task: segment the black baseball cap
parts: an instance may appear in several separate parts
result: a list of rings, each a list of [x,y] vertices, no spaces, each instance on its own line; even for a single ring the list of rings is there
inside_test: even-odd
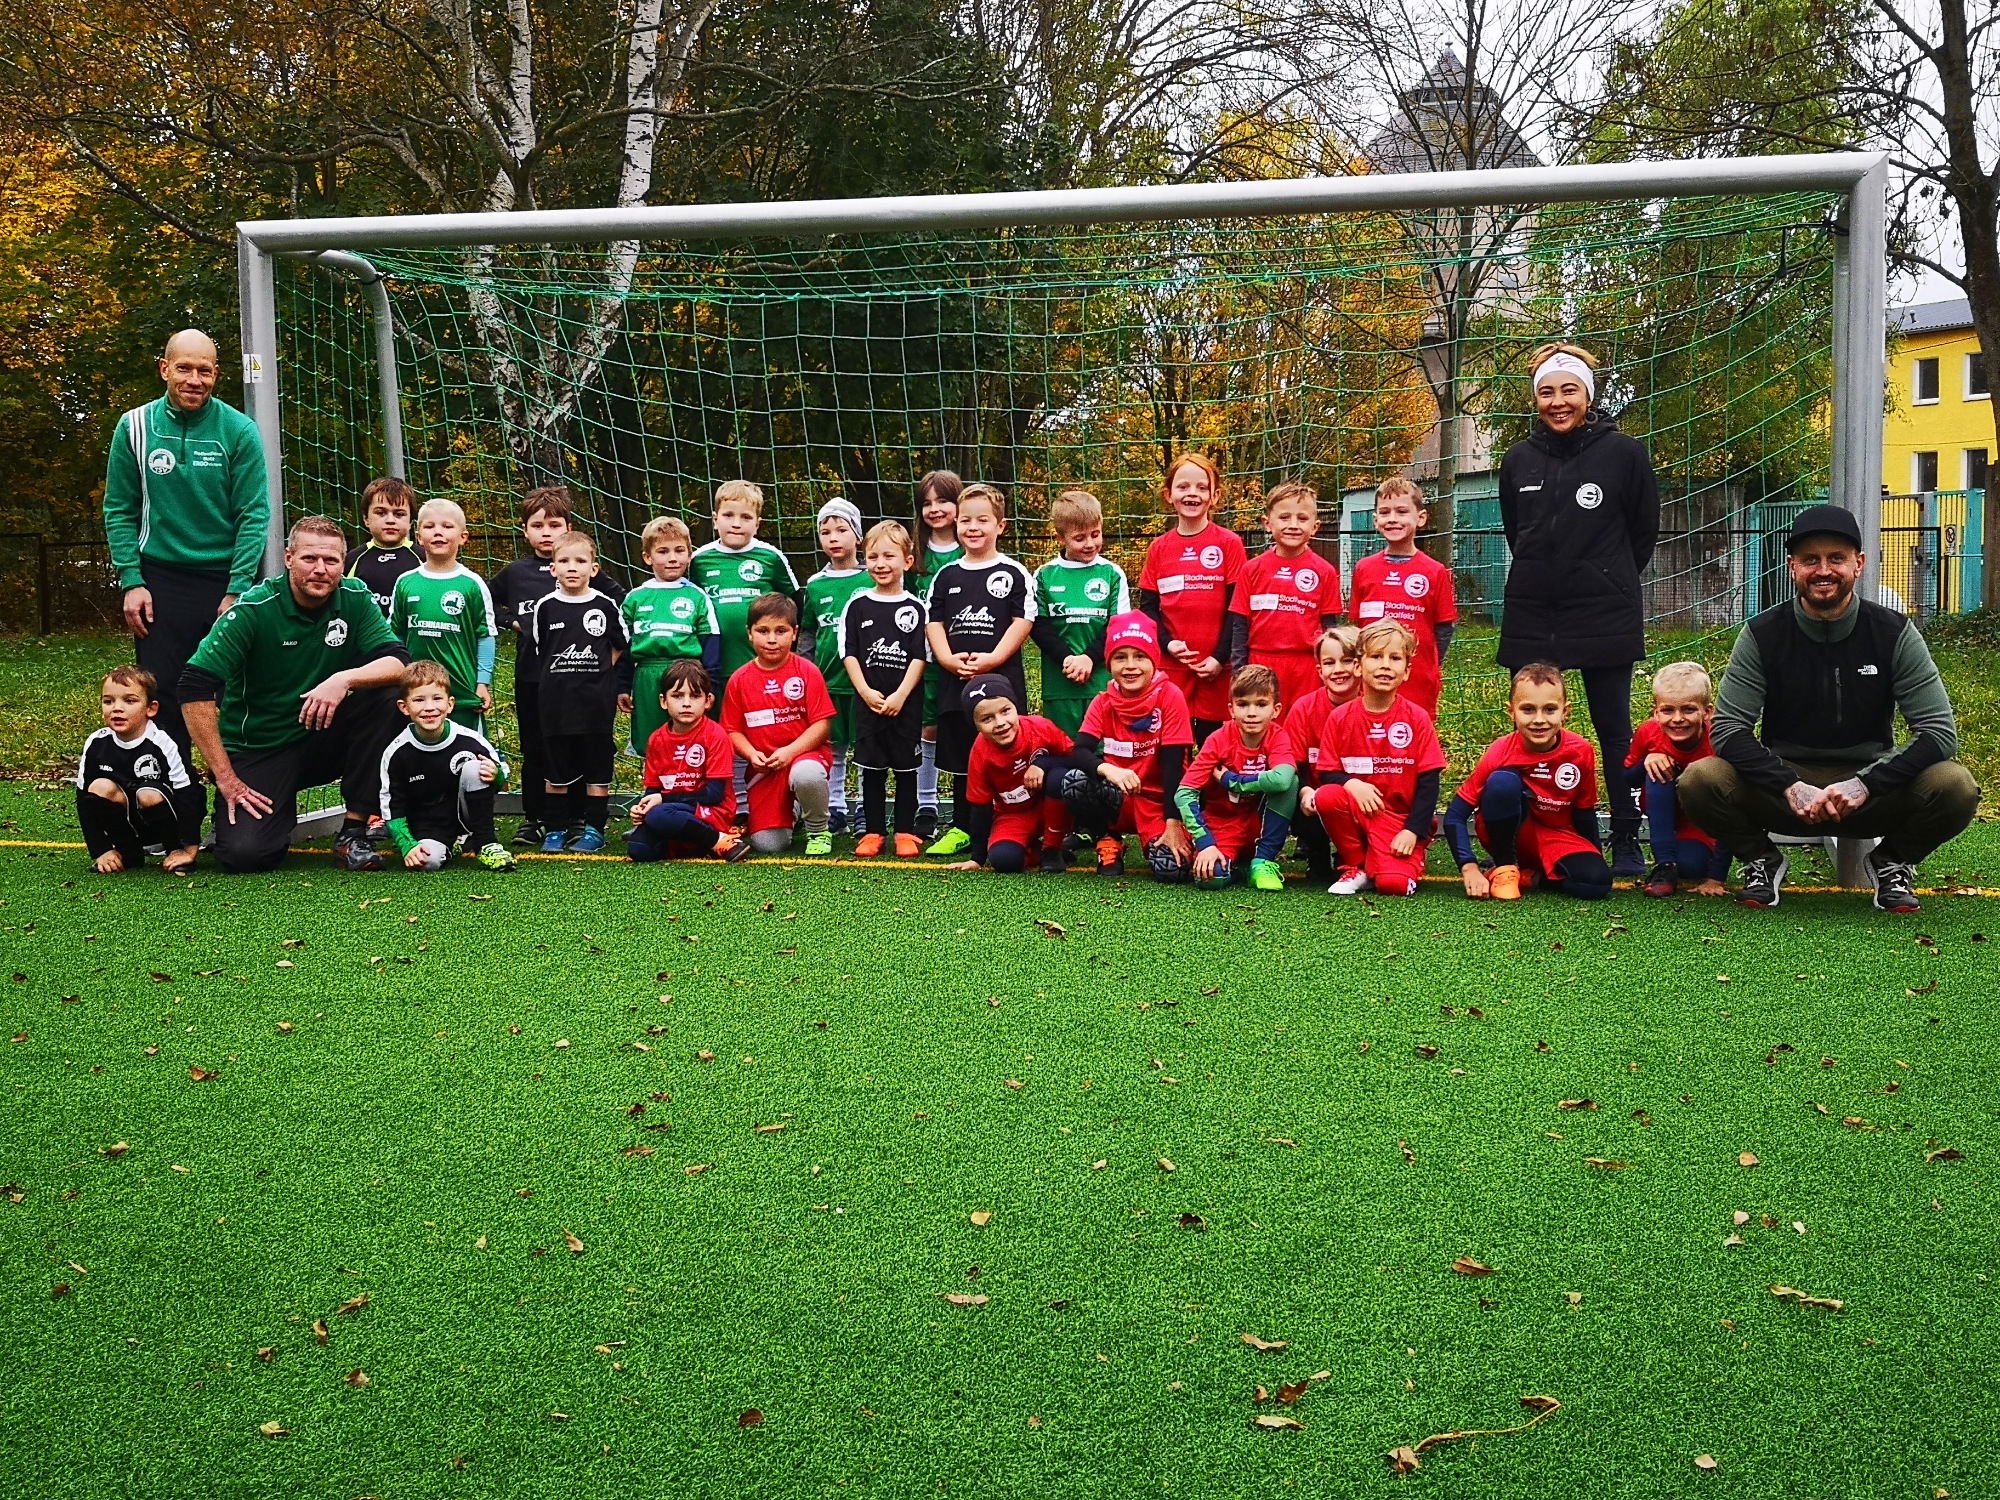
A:
[[[1793,552],[1807,538],[1818,535],[1833,535],[1849,542],[1858,550],[1863,546],[1859,523],[1852,513],[1843,507],[1829,504],[1818,504],[1805,508],[1793,522],[1786,540],[1787,553]]]

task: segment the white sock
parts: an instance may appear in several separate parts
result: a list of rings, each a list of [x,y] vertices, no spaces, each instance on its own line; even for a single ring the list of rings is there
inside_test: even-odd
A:
[[[919,806],[935,810],[938,808],[938,773],[936,742],[932,739],[922,739],[920,743],[922,756],[917,781]]]
[[[830,810],[844,814],[848,809],[847,790],[847,781],[849,750],[847,746],[832,746],[832,768],[830,778]]]

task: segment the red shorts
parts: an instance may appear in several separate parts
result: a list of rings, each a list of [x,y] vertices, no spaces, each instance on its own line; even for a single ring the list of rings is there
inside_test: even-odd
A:
[[[1516,841],[1518,861],[1521,867],[1538,871],[1545,879],[1560,880],[1554,868],[1563,858],[1576,853],[1602,853],[1599,848],[1567,825],[1554,826],[1541,823],[1532,818],[1523,819]],[[1489,844],[1483,817],[1475,816],[1476,831],[1482,844]]]
[[[1165,823],[1162,799],[1158,793],[1143,790],[1125,796],[1118,821],[1109,831],[1114,834],[1136,833],[1143,844],[1150,845],[1158,840],[1164,831]]]
[[[1251,663],[1270,667],[1278,675],[1281,713],[1302,699],[1323,688],[1316,658],[1312,653],[1290,651],[1261,653],[1253,651],[1250,656]]]
[[[991,828],[988,839],[989,845],[1005,842],[1016,843],[1033,852],[1060,842],[1073,826],[1067,807],[1059,798],[1037,798],[1023,805],[994,804]]]
[[[760,771],[753,767],[748,769],[748,818],[747,831],[752,833],[769,829],[792,829],[796,820],[796,812],[789,782],[790,768]],[[817,762],[831,774],[831,754],[823,748],[797,757],[792,764]]]
[[[1173,684],[1182,691],[1191,718],[1218,722],[1230,719],[1229,672],[1226,665],[1214,678],[1201,679],[1170,657],[1165,657],[1161,668]]]
[[[1335,848],[1339,865],[1363,869],[1386,894],[1413,894],[1423,870],[1429,839],[1420,839],[1408,856],[1392,853],[1391,844],[1404,829],[1407,815],[1386,809],[1366,817],[1359,813],[1344,785],[1324,785],[1315,790],[1315,809]]]

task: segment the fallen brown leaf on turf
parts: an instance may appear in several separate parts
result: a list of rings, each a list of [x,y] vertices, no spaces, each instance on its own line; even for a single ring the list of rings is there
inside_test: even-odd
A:
[[[1100,1159],[1093,1162],[1091,1165],[1092,1170],[1103,1170],[1108,1164],[1107,1159]]]
[[[188,1070],[189,1077],[194,1081],[209,1081],[219,1076],[219,1070],[209,1070],[197,1065],[191,1065]]]
[[[69,1296],[72,1289],[70,1284],[66,1282],[57,1282],[51,1287],[51,1299],[59,1299]]]
[[[1021,1091],[1024,1087],[1024,1083],[1018,1080],[1012,1078],[1003,1079],[1003,1086],[1014,1091]]]
[[[1253,1404],[1261,1404],[1270,1400],[1270,1394],[1266,1387],[1260,1384],[1255,1387],[1253,1398]]]
[[[1049,936],[1053,938],[1065,937],[1066,929],[1061,923],[1045,919],[1037,919],[1036,924]]]
[[[333,1310],[333,1315],[337,1318],[351,1317],[368,1305],[368,1293],[362,1292],[356,1296],[350,1297]]]
[[[1759,1159],[1753,1152],[1745,1151],[1740,1153],[1737,1159],[1740,1167],[1753,1168],[1759,1165]]]
[[[754,1127],[753,1133],[761,1135],[773,1134],[781,1132],[786,1128],[785,1122],[778,1122]]]
[[[655,1154],[656,1148],[650,1145],[640,1144],[623,1147],[620,1154],[627,1157],[646,1157]]]
[[[684,1170],[685,1174],[691,1176],[699,1175],[710,1170],[710,1164],[702,1163],[688,1166]]]
[[[1435,1058],[1440,1050],[1435,1045],[1425,1044],[1419,1044],[1414,1048],[1415,1054],[1427,1060]]]
[[[1399,1139],[1397,1144],[1400,1151],[1407,1164],[1414,1164],[1417,1160],[1417,1155],[1404,1139]]]
[[[1451,1269],[1458,1274],[1477,1277],[1493,1274],[1493,1268],[1478,1261],[1469,1256],[1459,1256],[1452,1264]]]
[[[949,1293],[943,1294],[943,1299],[950,1305],[958,1307],[973,1307],[985,1305],[991,1300],[986,1294]]]
[[[1942,1161],[1959,1161],[1964,1160],[1964,1155],[1959,1149],[1952,1147],[1945,1147],[1925,1153],[1925,1159],[1926,1163]]]
[[[268,1438],[279,1438],[289,1435],[289,1430],[276,1420],[260,1424],[258,1430],[260,1434]]]
[[[764,1414],[762,1410],[754,1407],[745,1410],[740,1414],[736,1424],[739,1429],[753,1428],[762,1424],[764,1420]]]
[[[327,1344],[329,1339],[329,1331],[324,1318],[316,1318],[311,1325],[311,1330],[316,1343],[323,1345]]]
[[[1792,1300],[1802,1307],[1815,1307],[1837,1312],[1844,1308],[1844,1301],[1840,1299],[1813,1297],[1788,1286],[1774,1285],[1769,1288],[1773,1294],[1782,1300]]]
[[[343,1377],[345,1383],[356,1388],[366,1387],[370,1383],[370,1379],[363,1370],[356,1368]]]
[[[1192,1212],[1184,1212],[1179,1217],[1177,1222],[1180,1228],[1197,1231],[1205,1231],[1207,1223],[1201,1216]]]
[[[572,1232],[565,1227],[562,1232],[565,1243],[570,1253],[574,1255],[581,1255],[585,1253],[586,1249],[585,1243]]]
[[[696,1057],[698,1061],[705,1062],[711,1062],[715,1060],[716,1054],[712,1051],[705,1049],[697,1051]]]
[[[1694,1459],[1694,1465],[1697,1469],[1707,1472],[1715,1471],[1718,1467],[1718,1461],[1710,1454],[1701,1454]]]
[[[1606,1170],[1619,1170],[1627,1168],[1629,1164],[1625,1161],[1592,1156],[1583,1159],[1583,1164]]]
[[[1415,1444],[1396,1447],[1386,1455],[1394,1473],[1402,1476],[1420,1468],[1420,1455],[1430,1447],[1459,1439],[1511,1435],[1528,1430],[1561,1407],[1560,1401],[1548,1395],[1530,1395],[1521,1398],[1521,1406],[1536,1413],[1527,1422],[1505,1429],[1466,1429],[1431,1435]]]
[[[1174,1163],[1170,1159],[1163,1157],[1159,1157],[1157,1163],[1160,1170],[1169,1173],[1175,1172],[1177,1169]]]
[[[260,1362],[269,1363],[274,1356],[276,1351],[275,1346],[263,1346],[256,1349],[256,1357]]]
[[[1309,1386],[1309,1380],[1301,1380],[1293,1383],[1280,1384],[1274,1399],[1281,1405],[1290,1406],[1296,1405]]]
[[[1539,1053],[1547,1053],[1551,1051],[1550,1044],[1545,1040],[1537,1040],[1535,1044],[1535,1050]]]
[[[1740,1247],[1747,1243],[1740,1235],[1733,1233],[1726,1237],[1723,1243],[1725,1248],[1733,1248]]]
[[[1560,1100],[1557,1106],[1559,1110],[1569,1111],[1578,1110],[1595,1110],[1599,1107],[1594,1100],[1590,1098]]]
[[[1250,1426],[1261,1428],[1266,1432],[1304,1432],[1307,1426],[1296,1417],[1288,1417],[1281,1412],[1268,1411],[1260,1412],[1250,1419]]]
[[[108,1157],[118,1157],[129,1151],[130,1147],[128,1142],[122,1140],[111,1145],[101,1149],[99,1153]]]
[[[993,1219],[993,1212],[988,1210],[972,1211],[969,1216],[971,1223],[977,1227],[984,1227]]]
[[[1220,994],[1220,986],[1213,986],[1211,987],[1201,987],[1201,994],[1205,997],[1214,997]]]
[[[1267,1352],[1281,1350],[1288,1347],[1288,1341],[1269,1341],[1247,1332],[1240,1334],[1243,1343],[1261,1352]]]

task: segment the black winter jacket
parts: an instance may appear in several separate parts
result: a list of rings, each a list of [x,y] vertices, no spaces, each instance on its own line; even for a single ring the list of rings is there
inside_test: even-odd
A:
[[[1638,662],[1645,654],[1645,614],[1640,578],[1653,555],[1659,532],[1660,506],[1656,476],[1644,445],[1619,431],[1613,419],[1593,407],[1582,427],[1558,434],[1541,423],[1502,457],[1499,486],[1502,523],[1513,556],[1506,582],[1498,662],[1511,670],[1541,659],[1569,668],[1618,666]]]

